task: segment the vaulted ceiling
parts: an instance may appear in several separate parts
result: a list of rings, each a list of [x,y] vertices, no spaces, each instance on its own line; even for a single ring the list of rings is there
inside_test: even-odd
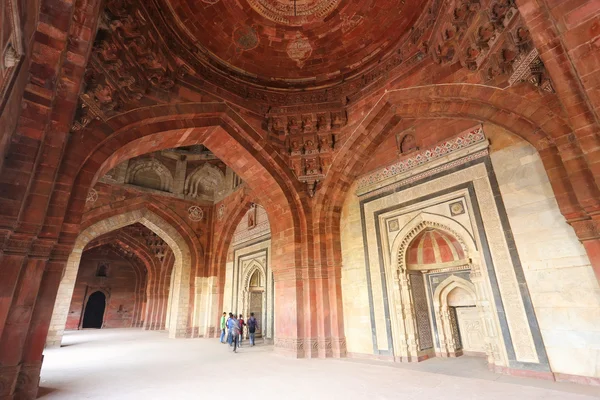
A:
[[[332,85],[359,73],[379,62],[381,58],[398,49],[404,34],[410,30],[418,17],[426,8],[421,0],[233,0],[159,0],[160,7],[168,18],[175,22],[171,25],[178,36],[198,53],[206,57],[211,64],[246,81],[273,87],[295,87],[299,88]]]

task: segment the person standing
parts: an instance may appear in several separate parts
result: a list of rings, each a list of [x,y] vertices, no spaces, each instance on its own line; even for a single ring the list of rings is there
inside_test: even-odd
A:
[[[242,314],[240,314],[238,319],[239,327],[240,325],[239,342],[239,346],[240,348],[242,347],[243,333],[245,324],[246,325],[244,320]]]
[[[255,345],[255,333],[258,328],[257,321],[254,315],[254,313],[251,313],[247,324],[248,326],[250,345],[253,346]]]
[[[238,321],[235,316],[236,315],[232,315],[232,316],[228,321],[228,326],[230,334],[231,339],[233,343],[233,352],[236,353],[237,351],[238,343],[238,339],[240,332],[240,326]]]
[[[221,331],[220,340],[221,343],[225,343],[226,322],[226,312],[223,312],[223,313],[220,319],[220,327]]]

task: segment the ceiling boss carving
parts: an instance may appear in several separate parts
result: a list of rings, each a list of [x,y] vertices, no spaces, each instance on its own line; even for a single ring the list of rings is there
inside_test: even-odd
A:
[[[339,4],[341,0],[247,0],[251,7],[261,15],[277,23],[287,25],[301,25],[312,22],[316,20],[321,20],[328,16]]]

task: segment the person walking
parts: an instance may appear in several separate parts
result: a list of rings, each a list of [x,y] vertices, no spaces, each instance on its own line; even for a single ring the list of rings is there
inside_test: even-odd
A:
[[[250,345],[253,346],[255,345],[255,333],[258,328],[257,321],[254,315],[254,313],[251,313],[247,324],[248,326],[249,337]]]
[[[242,347],[242,343],[244,330],[244,326],[246,325],[244,320],[242,314],[240,314],[238,319],[239,327],[240,325],[239,341],[239,345],[240,349]]]
[[[229,319],[228,324],[231,339],[233,343],[233,352],[236,353],[237,351],[238,343],[238,339],[240,332],[240,326],[238,321],[235,316],[232,313],[232,317]]]
[[[221,343],[225,343],[226,322],[226,312],[223,312],[223,313],[220,319],[220,327],[221,331],[220,340]]]
[[[232,346],[232,334],[230,326],[230,322],[233,318],[234,314],[230,312],[229,315],[229,316],[226,322],[227,334],[227,343],[228,343],[231,348]]]

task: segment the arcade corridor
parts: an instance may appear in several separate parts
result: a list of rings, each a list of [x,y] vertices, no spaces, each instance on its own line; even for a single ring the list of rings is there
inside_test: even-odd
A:
[[[228,398],[233,384],[242,399],[383,399],[422,400],[426,399],[547,400],[590,400],[600,397],[600,387],[558,383],[499,375],[488,372],[479,360],[465,357],[453,360],[434,359],[420,364],[377,364],[370,362],[326,359],[296,360],[275,355],[271,346],[242,347],[240,353],[234,354],[215,339],[168,340],[166,333],[133,329],[114,329],[110,330],[72,331],[65,334],[62,348],[46,350],[40,385],[40,400],[111,399],[207,399]]]

